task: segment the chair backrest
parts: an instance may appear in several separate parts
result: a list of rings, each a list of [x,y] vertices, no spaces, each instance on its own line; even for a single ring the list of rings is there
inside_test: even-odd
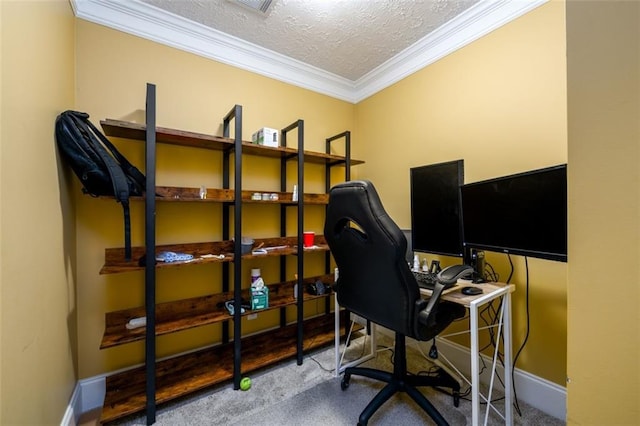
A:
[[[407,241],[403,232],[387,214],[372,183],[364,180],[344,182],[331,188],[325,223],[324,234],[339,269],[339,275],[336,292],[340,305],[363,317],[397,332],[413,337],[413,331],[416,303],[420,298],[419,287],[406,261]]]

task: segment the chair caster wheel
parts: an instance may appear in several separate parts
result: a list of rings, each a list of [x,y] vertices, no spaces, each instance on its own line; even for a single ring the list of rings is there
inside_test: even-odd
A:
[[[345,375],[342,380],[341,383],[341,388],[343,391],[347,389],[349,386],[350,377],[349,377]]]

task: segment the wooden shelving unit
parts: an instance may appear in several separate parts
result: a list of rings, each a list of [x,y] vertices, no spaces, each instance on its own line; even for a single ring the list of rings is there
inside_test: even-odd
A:
[[[126,261],[124,248],[107,248],[100,275],[145,271],[145,305],[106,313],[101,350],[137,341],[145,341],[145,366],[106,377],[107,388],[101,421],[108,422],[146,410],[147,424],[155,423],[156,405],[229,380],[237,390],[242,375],[294,356],[301,365],[304,352],[334,342],[334,318],[330,311],[330,295],[311,296],[304,291],[306,284],[320,280],[326,284],[333,284],[328,244],[322,235],[316,235],[314,247],[301,249],[305,205],[327,205],[331,169],[336,166],[345,168],[345,180],[350,179],[350,166],[364,163],[350,158],[350,132],[326,139],[326,153],[304,151],[304,121],[298,120],[281,130],[281,146],[276,148],[258,145],[242,140],[242,106],[235,105],[223,119],[223,137],[155,126],[155,85],[147,84],[146,125],[110,119],[100,121],[106,136],[124,138],[145,143],[146,178],[147,196],[130,198],[145,203],[145,244],[140,247],[132,247],[131,260]],[[218,203],[222,205],[222,241],[156,245],[155,208],[157,202]],[[196,188],[156,186],[156,144],[166,144],[221,151],[222,188]],[[155,298],[156,272],[169,268],[184,268],[186,273],[194,264],[221,264],[219,276],[213,280],[220,292],[157,304]],[[249,289],[241,287],[242,263],[253,259],[276,256],[280,259],[280,282],[269,283],[269,307],[258,311],[247,309],[243,315],[239,306],[250,300]],[[267,252],[244,254],[236,243],[242,237],[242,205],[250,203],[280,206],[280,236],[272,238],[256,239],[254,246]],[[157,362],[155,349],[156,337],[210,324],[221,324],[222,342],[213,342],[211,347]],[[248,190],[242,188],[242,162],[245,155],[279,159],[281,163],[281,191],[268,191],[278,199],[254,199],[254,194],[264,192],[260,189]],[[241,325],[243,316],[269,310],[280,310],[280,324],[278,328],[247,337],[230,338],[243,335]],[[304,163],[319,164],[325,166],[326,194],[315,194],[304,192]],[[324,253],[325,274],[304,277],[304,256],[312,252]],[[303,304],[312,299],[325,299],[325,313],[312,319],[304,319]],[[192,254],[193,260],[167,263],[155,261],[156,255],[164,250]],[[298,197],[287,191],[287,166],[289,162],[296,162]],[[297,208],[297,236],[286,236],[288,208]],[[331,141],[345,139],[345,155],[332,154]],[[292,275],[285,260],[289,255],[296,258],[296,280],[286,280]],[[146,326],[132,329],[126,327],[130,319],[147,317]],[[286,307],[296,306],[296,320],[291,325],[287,323]],[[297,149],[287,147],[287,133],[297,133]],[[230,300],[236,308],[233,316],[224,306]],[[233,129],[234,137],[228,137]],[[232,287],[229,282],[239,283]]]

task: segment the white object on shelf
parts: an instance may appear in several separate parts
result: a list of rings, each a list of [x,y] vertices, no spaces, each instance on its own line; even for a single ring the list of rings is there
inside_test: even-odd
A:
[[[264,127],[253,133],[252,138],[252,142],[256,144],[261,145],[272,147],[279,147],[278,138],[278,130]]]
[[[146,316],[144,317],[139,317],[131,319],[126,325],[125,325],[127,329],[133,329],[142,327],[146,326]]]

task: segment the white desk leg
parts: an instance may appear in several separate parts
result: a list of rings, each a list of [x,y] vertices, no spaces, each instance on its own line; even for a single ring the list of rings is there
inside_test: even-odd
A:
[[[335,312],[334,310],[335,317],[334,321],[335,327],[334,339],[335,357],[335,372],[334,376],[337,377],[340,375],[340,308],[338,302],[336,293],[334,291]]]
[[[335,366],[334,376],[337,377],[348,367],[354,366],[360,364],[376,357],[377,340],[376,333],[376,327],[374,323],[370,323],[370,327],[371,335],[369,340],[370,342],[370,349],[368,354],[364,354],[361,358],[342,364],[342,354],[340,352],[340,307],[338,303],[336,293],[334,292],[335,307],[334,320],[335,325],[334,330],[334,344]],[[345,353],[351,334],[351,325],[346,323],[347,339],[345,343]]]
[[[471,383],[472,426],[480,425],[480,404],[481,396],[487,403],[485,421],[487,425],[489,411],[492,407],[490,403],[497,360],[497,352],[494,353],[493,364],[491,375],[490,393],[487,398],[481,394],[480,388],[479,318],[478,307],[497,299],[502,298],[502,308],[499,314],[498,333],[498,342],[501,334],[504,343],[505,407],[504,417],[500,412],[507,426],[513,426],[513,397],[512,376],[513,372],[512,355],[511,293],[512,289],[506,287],[502,289],[497,290],[471,301],[468,306],[470,319],[470,348],[471,368],[470,385]]]
[[[472,399],[472,426],[478,426],[480,401],[479,382],[479,363],[478,320],[478,314],[477,303],[471,302],[469,308],[471,325],[470,323],[471,355],[471,377]]]
[[[513,375],[512,354],[511,305],[511,293],[507,292],[503,297],[503,301],[504,305],[503,310],[503,329],[504,351],[505,381],[505,420],[507,425],[513,425],[513,398],[512,379]]]

